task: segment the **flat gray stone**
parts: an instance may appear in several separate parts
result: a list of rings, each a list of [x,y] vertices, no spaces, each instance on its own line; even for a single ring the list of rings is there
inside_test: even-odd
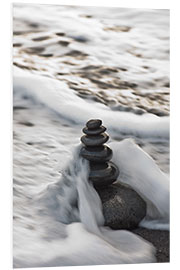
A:
[[[110,162],[103,164],[99,163],[93,164],[95,165],[90,164],[90,169],[89,180],[92,181],[93,184],[95,188],[103,188],[106,186],[111,184],[116,181],[117,178],[119,173],[119,170],[115,164],[111,162]]]
[[[88,160],[93,162],[102,163],[109,161],[112,157],[112,151],[108,146],[104,145],[103,146],[97,147],[83,147],[80,152],[81,155]]]
[[[105,225],[110,227],[113,229],[133,229],[137,227],[141,220],[145,217],[146,213],[146,204],[140,196],[133,190],[125,186],[118,183],[114,183],[104,188],[98,188],[97,191],[101,199],[103,207],[103,212],[105,219]]]
[[[93,129],[89,129],[86,127],[83,128],[83,132],[88,135],[98,135],[106,131],[106,128],[103,126],[98,127],[100,128]]]
[[[87,146],[98,146],[102,145],[108,141],[109,137],[106,133],[102,133],[102,134],[96,136],[92,136],[84,135],[81,137],[82,144],[83,143]]]

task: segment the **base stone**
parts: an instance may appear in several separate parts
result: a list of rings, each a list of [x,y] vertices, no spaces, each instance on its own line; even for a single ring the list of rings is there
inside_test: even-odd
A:
[[[146,204],[142,198],[133,190],[130,188],[118,183],[115,183],[110,185],[103,189],[96,189],[101,199],[103,208],[103,212],[105,220],[105,226],[108,226],[113,229],[132,229],[137,227],[141,220],[145,217],[146,213]]]

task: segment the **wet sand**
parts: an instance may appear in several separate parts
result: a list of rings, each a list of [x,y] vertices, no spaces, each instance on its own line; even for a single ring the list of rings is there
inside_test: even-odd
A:
[[[170,238],[169,231],[155,230],[151,230],[143,228],[138,228],[132,231],[134,232],[134,233],[140,236],[154,245],[156,249],[156,254],[157,262],[161,263],[162,262],[169,262],[170,260],[170,256],[169,252],[170,244],[169,242]]]
[[[152,113],[158,116],[165,116],[169,115],[169,91],[170,87],[169,78],[169,39],[168,10],[148,10],[102,8],[98,10],[96,7],[71,7],[59,6],[55,9],[51,6],[39,5],[38,12],[36,6],[30,5],[29,10],[24,6],[18,9],[18,3],[14,8],[14,18],[13,61],[14,65],[20,68],[65,82],[76,94],[82,98],[102,103],[117,111],[129,111],[137,114]],[[34,16],[31,16],[31,11]]]

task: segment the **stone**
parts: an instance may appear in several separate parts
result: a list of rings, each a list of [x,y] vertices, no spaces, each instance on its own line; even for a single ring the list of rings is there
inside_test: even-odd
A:
[[[90,41],[89,40],[87,37],[83,36],[79,35],[81,36],[69,36],[72,37],[75,41],[83,43]]]
[[[83,128],[83,132],[88,135],[98,135],[106,131],[106,128],[104,126],[100,126],[100,127],[96,129],[91,129],[93,130],[86,128],[88,127]]]
[[[81,137],[81,141],[87,146],[98,146],[103,144],[108,141],[109,137],[106,133],[102,133],[102,134],[95,136],[91,136],[85,135]]]
[[[115,183],[110,185],[105,188],[97,189],[97,191],[100,197],[102,202],[103,212],[105,220],[105,226],[108,226],[113,229],[128,229],[130,230],[138,227],[138,225],[143,218],[145,217],[146,213],[146,204],[142,198],[132,189],[124,185],[117,183]]]
[[[107,146],[103,146],[105,147],[83,147],[81,151],[81,155],[85,158],[90,161],[99,162],[99,163],[104,162],[105,162],[109,161],[112,157],[112,150]]]
[[[90,129],[95,129],[99,128],[102,124],[102,120],[98,119],[93,119],[89,120],[86,124],[87,128]]]
[[[112,162],[108,162],[107,167],[101,169],[99,164],[98,163],[94,169],[91,165],[90,168],[91,169],[90,171],[89,180],[93,181],[95,184],[95,188],[106,186],[113,183],[117,179],[119,172],[118,168]]]
[[[112,157],[112,150],[107,146],[103,144],[108,141],[109,137],[105,132],[106,128],[102,124],[102,120],[98,119],[91,119],[86,123],[86,127],[83,128],[83,131],[86,135],[81,136],[81,141],[84,145],[80,151],[80,155],[86,159],[90,162],[90,168],[89,179],[93,184],[95,188],[103,187],[111,184],[115,182],[119,174],[119,171],[115,164],[109,161]]]

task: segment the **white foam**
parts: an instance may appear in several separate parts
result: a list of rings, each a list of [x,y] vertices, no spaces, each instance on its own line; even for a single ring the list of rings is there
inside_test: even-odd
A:
[[[68,162],[69,176],[69,181],[74,182],[78,193],[77,199],[78,201],[78,213],[80,222],[74,222],[68,225],[63,225],[60,221],[56,222],[57,212],[49,216],[47,213],[48,207],[52,212],[53,204],[46,195],[48,194],[54,199],[54,207],[59,208],[65,208],[72,203],[70,194],[65,191],[64,201],[59,199],[56,188],[45,188],[43,192],[36,196],[36,208],[43,210],[46,214],[38,217],[36,210],[34,214],[34,222],[39,223],[38,230],[30,234],[23,230],[19,236],[18,242],[15,251],[15,256],[14,263],[16,267],[31,267],[77,265],[106,264],[137,263],[144,263],[155,262],[154,249],[152,245],[138,236],[125,230],[115,231],[103,226],[104,221],[101,202],[99,197],[91,183],[88,182],[88,163],[79,156],[79,150],[81,146],[75,149],[71,160]],[[65,187],[62,179],[56,183],[63,189],[71,189],[73,186]],[[47,232],[43,224],[41,227],[41,219],[47,226]],[[59,211],[60,219],[63,218],[62,212]],[[124,147],[127,147],[125,142]]]
[[[34,97],[35,99],[44,104],[58,113],[64,118],[72,122],[79,124],[85,124],[88,119],[95,118],[102,118],[105,125],[107,125],[109,129],[123,133],[143,137],[165,138],[165,139],[169,138],[169,117],[159,117],[152,114],[136,115],[132,113],[128,112],[120,112],[111,110],[103,104],[95,103],[91,103],[78,97],[73,90],[69,89],[65,83],[52,79],[36,75],[31,74],[21,71],[20,74],[17,68],[14,68],[14,91],[17,93],[26,93],[26,94]],[[71,114],[68,112],[71,111]]]
[[[140,226],[153,229],[157,229],[168,230],[169,228],[169,181],[168,176],[161,171],[158,167],[153,159],[138,146],[130,139],[126,139],[121,142],[116,142],[110,143],[110,147],[112,148],[113,152],[113,157],[112,159],[119,168],[120,172],[119,176],[118,181],[126,184],[133,188],[146,202],[147,206],[147,211],[145,219],[140,223]]]
[[[153,141],[169,140],[169,117],[159,117],[152,114],[137,115],[127,112],[112,111],[104,105],[79,98],[65,83],[42,76],[34,75],[14,67],[14,98],[23,106],[28,105],[28,100],[17,98],[24,95],[32,97],[34,102],[45,105],[44,109],[32,107],[22,113],[16,109],[14,165],[14,267],[29,267],[126,263],[155,262],[154,254],[155,250],[150,243],[130,232],[124,231],[113,231],[103,226],[104,222],[101,202],[98,195],[91,185],[87,180],[88,170],[88,163],[79,157],[79,147],[72,153],[71,146],[79,141],[81,127],[91,118],[101,118],[108,131],[114,131],[118,139],[126,135],[130,135],[149,138]],[[41,32],[15,36],[15,42],[23,44],[19,49],[15,47],[15,60],[16,64],[33,67],[33,71],[53,78],[60,68],[70,75],[70,80],[75,78],[70,74],[74,69],[59,62],[59,56],[69,50],[78,50],[89,55],[85,61],[77,61],[77,70],[87,65],[115,67],[121,70],[119,74],[121,80],[136,83],[140,92],[155,92],[164,91],[162,86],[167,84],[169,75],[169,55],[168,51],[169,35],[168,31],[169,25],[168,10],[119,9],[88,7],[74,7],[42,5],[30,5],[14,4],[15,31],[28,29],[28,23],[37,23]],[[119,143],[111,143],[114,152],[113,161],[118,165],[120,172],[118,181],[128,184],[133,188],[143,197],[147,204],[147,215],[140,225],[147,228],[156,229],[169,229],[169,181],[166,175],[161,172],[153,160],[135,144],[127,139]],[[28,63],[27,55],[22,54],[23,49],[42,44],[46,53],[52,53],[53,57],[49,61],[30,55],[30,59],[35,64]],[[81,35],[88,40],[85,46],[77,42],[71,42],[67,48],[58,45],[59,38],[54,34],[60,30],[68,38]],[[104,31],[106,27],[113,27],[117,25],[130,27],[130,32]],[[60,120],[71,123],[71,129],[66,128],[59,122],[52,122],[58,119],[50,113],[49,109],[53,110],[60,116]],[[50,39],[37,44],[32,39],[41,35],[47,35]],[[31,129],[18,123],[23,119],[28,120],[35,124]],[[89,19],[80,16],[87,13],[93,17]],[[72,157],[64,168],[65,159],[70,156]],[[92,84],[88,82],[88,87],[94,91]],[[121,93],[131,96],[127,90]],[[59,169],[62,176],[59,181]],[[48,70],[43,71],[44,67]],[[78,75],[75,79],[79,80]]]

